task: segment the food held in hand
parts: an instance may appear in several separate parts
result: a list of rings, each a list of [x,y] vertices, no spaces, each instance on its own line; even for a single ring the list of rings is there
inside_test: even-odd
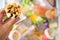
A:
[[[15,18],[21,14],[20,9],[20,5],[18,5],[15,3],[11,4],[9,4],[7,5],[5,10],[6,12],[7,17],[11,17]]]

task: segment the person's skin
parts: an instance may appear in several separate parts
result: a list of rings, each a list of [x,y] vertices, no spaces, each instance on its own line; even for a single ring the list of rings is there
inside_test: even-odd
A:
[[[12,25],[18,21],[19,20],[18,16],[17,18],[12,18],[14,19],[10,18],[3,22],[3,19],[6,13],[4,9],[0,9],[0,40],[6,40],[6,39],[8,36],[12,28]]]

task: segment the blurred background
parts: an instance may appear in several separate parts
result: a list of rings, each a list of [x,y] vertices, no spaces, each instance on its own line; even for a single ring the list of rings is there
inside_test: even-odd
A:
[[[43,4],[44,7],[45,4],[46,3],[46,6],[49,5],[48,8],[52,7],[56,8],[56,12],[55,15],[56,17],[54,21],[52,22],[50,19],[49,22],[50,24],[54,22],[56,22],[58,24],[58,28],[57,35],[55,39],[56,40],[60,40],[60,33],[59,35],[60,31],[60,24],[59,26],[60,22],[60,15],[59,17],[60,13],[60,7],[59,3],[60,5],[60,0],[43,0],[43,1],[39,0],[41,2],[36,1],[39,3]],[[19,4],[22,0],[0,0],[0,9],[5,8],[5,6],[9,3],[15,2]],[[45,1],[45,3],[44,3],[42,2]],[[47,1],[48,2],[46,2],[46,1]]]

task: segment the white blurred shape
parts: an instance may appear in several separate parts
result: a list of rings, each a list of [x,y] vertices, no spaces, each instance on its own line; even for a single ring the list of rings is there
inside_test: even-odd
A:
[[[5,0],[0,0],[0,9],[5,7]]]

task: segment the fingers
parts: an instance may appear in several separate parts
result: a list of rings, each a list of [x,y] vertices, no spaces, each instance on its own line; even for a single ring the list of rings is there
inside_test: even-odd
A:
[[[6,13],[4,9],[0,9],[0,14],[4,16],[6,15]]]
[[[11,18],[7,19],[3,25],[3,27],[10,27],[19,20],[19,17],[15,18]]]
[[[0,9],[0,24],[2,22],[3,18],[4,17],[6,13],[4,9]]]
[[[13,19],[12,18],[9,18],[8,20],[6,20],[4,24],[2,24],[2,26],[0,26],[2,30],[1,30],[2,33],[0,33],[0,35],[2,35],[2,37],[7,37],[8,34],[8,35],[12,28],[12,25],[15,23],[20,19],[17,17],[17,18],[13,18]],[[2,34],[4,34],[4,33],[7,34],[3,36]],[[3,38],[1,38],[2,40]],[[1,36],[0,37],[1,37]]]

